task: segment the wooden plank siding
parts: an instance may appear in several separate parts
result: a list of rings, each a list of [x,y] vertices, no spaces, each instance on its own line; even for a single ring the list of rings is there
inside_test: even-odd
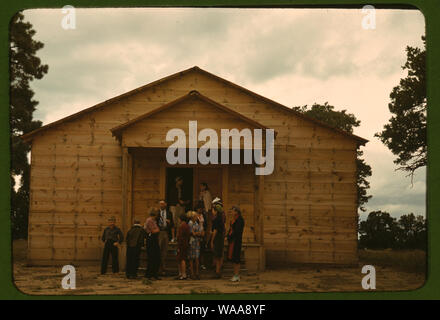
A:
[[[140,149],[140,148],[133,151],[133,192],[133,216],[143,224],[149,215],[149,211],[154,207],[158,208],[158,203],[161,197],[161,186],[160,182],[161,178],[161,163],[164,159],[163,154],[164,150],[160,149]]]
[[[63,261],[83,261],[100,259],[101,249],[100,237],[109,217],[114,215],[121,226],[122,196],[122,149],[120,143],[111,134],[110,129],[142,115],[195,90],[215,101],[277,132],[275,143],[275,169],[273,174],[264,177],[264,192],[256,199],[256,178],[252,167],[229,166],[228,205],[237,204],[242,207],[246,221],[245,241],[255,241],[255,205],[261,206],[264,228],[262,232],[268,265],[291,263],[354,263],[357,258],[356,154],[357,144],[354,139],[270,105],[269,103],[200,72],[193,70],[95,110],[41,132],[32,138],[28,260],[32,263],[57,263]],[[165,171],[158,160],[161,156],[148,152],[147,162],[133,154],[132,208],[134,217],[143,220],[147,213],[146,209],[161,197],[161,173]],[[235,125],[238,121],[225,115],[219,120],[200,105],[197,116],[206,117],[206,125]],[[166,125],[180,124],[194,114],[189,105]],[[158,125],[151,123],[140,130],[154,133]]]
[[[234,205],[239,206],[245,221],[245,226],[243,234],[243,242],[251,243],[256,241],[256,221],[255,217],[256,199],[256,182],[258,178],[255,174],[255,170],[253,165],[245,165],[230,165],[228,169],[228,179],[227,206],[225,209],[228,209]],[[228,213],[226,224],[227,230],[228,230],[232,217]]]

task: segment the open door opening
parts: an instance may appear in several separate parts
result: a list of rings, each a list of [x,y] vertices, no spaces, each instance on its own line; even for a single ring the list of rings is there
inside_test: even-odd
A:
[[[193,209],[198,202],[200,191],[200,184],[205,183],[207,184],[213,198],[218,197],[223,199],[222,184],[223,184],[222,177],[222,167],[202,167],[198,166],[196,167],[170,167],[166,168],[166,185],[165,194],[167,203],[171,205],[169,201],[173,192],[172,188],[175,188],[175,180],[179,175],[184,179],[183,187],[187,196],[191,201],[188,207],[189,208]]]
[[[216,197],[223,199],[222,190],[222,167],[197,167],[195,174],[195,200],[197,201],[199,197],[200,189],[200,184],[205,183],[207,184],[213,199]]]
[[[183,189],[186,196],[190,202],[187,206],[187,209],[192,209],[193,207],[194,189],[193,180],[193,168],[186,168],[177,167],[173,168],[166,168],[166,200],[168,204],[173,205],[170,201],[171,195],[173,191],[172,189],[175,188],[176,182],[176,178],[180,176],[183,178]]]

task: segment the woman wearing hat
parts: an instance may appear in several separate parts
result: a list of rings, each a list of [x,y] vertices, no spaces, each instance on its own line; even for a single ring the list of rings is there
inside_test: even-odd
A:
[[[221,269],[223,261],[224,239],[224,229],[225,231],[223,216],[224,211],[221,203],[219,202],[214,203],[212,208],[213,220],[211,242],[211,247],[213,251],[214,259],[216,270],[216,278],[221,279]]]

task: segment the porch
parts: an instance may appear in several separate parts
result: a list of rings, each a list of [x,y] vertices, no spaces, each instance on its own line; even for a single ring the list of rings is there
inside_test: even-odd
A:
[[[220,197],[223,201],[226,212],[226,229],[228,229],[232,217],[228,210],[231,206],[236,205],[240,207],[245,221],[245,227],[243,235],[243,248],[242,259],[248,271],[254,272],[265,270],[265,259],[263,237],[262,205],[259,204],[261,200],[264,180],[262,176],[256,176],[254,172],[255,168],[253,165],[238,164],[232,165],[169,165],[166,160],[166,149],[162,148],[130,147],[122,147],[122,214],[121,221],[124,234],[128,231],[135,220],[145,221],[152,207],[157,207],[160,199],[167,200],[169,187],[173,185],[175,176],[184,176],[184,187],[190,189],[192,205],[196,204],[199,196],[199,187],[201,182],[207,182],[213,198]],[[125,265],[125,249],[122,245],[120,264],[123,269]],[[172,261],[173,247],[171,243],[168,260]],[[145,261],[146,257],[141,260]]]

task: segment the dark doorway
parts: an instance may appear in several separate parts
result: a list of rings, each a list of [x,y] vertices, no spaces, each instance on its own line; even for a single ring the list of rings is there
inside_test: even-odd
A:
[[[172,192],[172,188],[175,188],[175,179],[180,176],[184,179],[183,188],[185,193],[190,201],[189,205],[187,207],[188,209],[193,207],[193,168],[166,168],[166,200],[169,205],[173,205],[170,202],[170,195]]]

